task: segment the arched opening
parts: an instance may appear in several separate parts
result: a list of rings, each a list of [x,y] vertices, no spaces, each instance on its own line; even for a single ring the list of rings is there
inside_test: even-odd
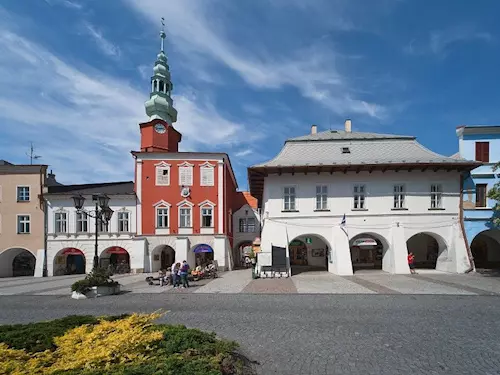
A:
[[[480,270],[493,269],[500,269],[500,229],[490,229],[482,232],[475,236],[471,244],[471,251],[473,256],[476,269]]]
[[[289,259],[292,275],[294,275],[308,271],[313,271],[326,270],[328,266],[327,261],[327,255],[329,247],[327,241],[318,235],[309,234],[303,235],[297,237],[290,242],[288,246],[289,254]]]
[[[159,245],[153,249],[152,254],[153,258],[152,263],[152,269],[151,267],[152,272],[156,272],[160,270],[165,270],[172,265],[175,261],[175,250],[171,247],[167,245]]]
[[[118,246],[114,246],[108,248],[101,253],[100,262],[100,267],[110,269],[114,273],[119,274],[130,273],[130,257],[128,252],[123,248]]]
[[[36,258],[31,252],[25,249],[21,248],[11,248],[0,253],[0,277],[8,277],[29,276],[33,276],[35,271]]]
[[[248,256],[249,256],[252,250],[252,242],[250,241],[244,241],[237,245],[233,250],[233,260],[235,268],[244,268],[248,266],[244,259]]]
[[[411,251],[415,257],[415,268],[424,269],[436,269],[439,257],[446,246],[442,239],[427,233],[419,233],[414,235],[407,240],[407,247],[408,255]]]
[[[79,274],[85,274],[86,270],[86,260],[84,254],[80,249],[74,248],[64,248],[58,252],[54,258],[53,273],[54,276],[64,275]]]
[[[354,272],[361,270],[383,270],[383,259],[388,247],[387,243],[378,235],[370,233],[362,233],[352,238],[349,243],[350,246],[351,260]]]
[[[193,252],[195,255],[195,266],[199,266],[204,267],[210,263],[214,262],[214,252],[211,246],[206,244],[199,244],[193,247]]]

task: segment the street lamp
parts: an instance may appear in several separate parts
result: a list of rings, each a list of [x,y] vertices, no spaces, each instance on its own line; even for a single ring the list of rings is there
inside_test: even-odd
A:
[[[107,226],[111,218],[114,211],[109,207],[109,201],[110,199],[107,195],[101,194],[99,195],[92,195],[92,199],[95,203],[95,208],[93,212],[82,210],[86,199],[82,195],[78,195],[73,197],[75,207],[78,213],[84,213],[88,216],[95,219],[95,250],[93,264],[93,269],[97,269],[99,264],[98,245],[99,222]]]

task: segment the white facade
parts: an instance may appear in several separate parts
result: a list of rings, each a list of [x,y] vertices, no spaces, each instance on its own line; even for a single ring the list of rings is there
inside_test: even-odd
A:
[[[95,219],[91,217],[95,210],[95,204],[92,200],[92,195],[82,195],[86,198],[83,210],[89,213],[85,229],[77,221],[77,214],[72,197],[67,195],[49,195],[47,198],[48,212],[47,235],[47,267],[49,276],[65,274],[66,265],[66,256],[62,253],[67,249],[77,249],[83,252],[85,260],[85,271],[88,272],[92,269],[95,250]],[[99,232],[98,239],[98,254],[100,258],[110,258],[105,250],[115,247],[125,249],[130,258],[130,266],[131,270],[144,268],[144,254],[135,252],[135,244],[133,239],[136,233],[136,195],[108,195],[110,199],[109,206],[114,212],[106,231]],[[66,224],[60,223],[66,217]],[[128,223],[124,222],[128,217]]]
[[[243,266],[242,262],[243,252],[243,247],[248,246],[258,237],[260,237],[260,210],[252,208],[249,204],[245,204],[233,214],[233,262],[235,266]]]
[[[308,265],[327,265],[328,271],[340,275],[352,275],[355,252],[351,255],[351,248],[356,238],[374,238],[383,246],[381,264],[383,270],[390,273],[405,274],[410,272],[407,261],[408,251],[414,251],[417,263],[427,261],[419,249],[428,238],[423,232],[436,240],[438,248],[435,269],[450,272],[464,272],[471,267],[459,220],[460,198],[460,176],[458,171],[445,172],[423,171],[386,171],[334,173],[297,173],[271,174],[265,177],[262,204],[263,220],[261,253],[257,264],[261,269],[271,265],[271,249],[272,245],[286,248],[288,262],[290,262],[290,242],[297,238],[307,243]],[[364,203],[361,209],[358,199],[356,208],[354,195],[361,185],[364,189]],[[286,208],[284,196],[291,191],[295,194],[295,207],[290,207],[290,196]],[[403,193],[394,198],[395,186],[402,186]],[[326,186],[326,207],[322,201],[322,197],[317,197],[317,191],[324,195],[325,190]],[[437,190],[437,194],[430,193],[432,189]],[[345,225],[341,224],[345,214]]]

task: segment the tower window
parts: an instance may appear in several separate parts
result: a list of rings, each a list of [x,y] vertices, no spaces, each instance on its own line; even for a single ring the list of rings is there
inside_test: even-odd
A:
[[[155,80],[153,82],[153,91],[156,92],[158,88],[158,82],[159,81]]]
[[[164,82],[160,80],[159,83],[159,90],[160,92],[164,92]]]

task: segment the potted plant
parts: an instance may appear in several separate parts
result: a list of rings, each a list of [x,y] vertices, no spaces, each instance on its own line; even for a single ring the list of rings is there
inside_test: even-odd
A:
[[[120,292],[120,284],[112,279],[111,278],[112,275],[110,271],[102,268],[95,268],[82,280],[77,281],[71,286],[72,294],[72,298],[78,299],[116,294]]]

